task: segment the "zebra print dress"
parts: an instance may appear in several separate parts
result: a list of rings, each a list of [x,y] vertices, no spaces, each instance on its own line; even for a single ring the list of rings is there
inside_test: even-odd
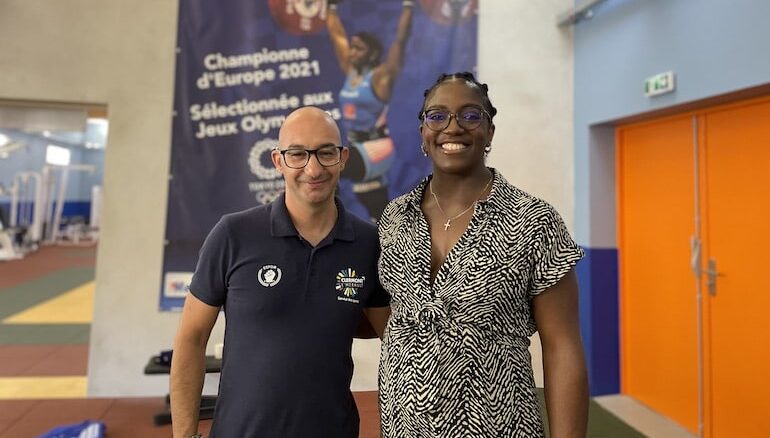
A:
[[[381,415],[381,437],[386,438],[543,437],[543,428],[535,395],[528,338],[537,330],[531,310],[531,299],[554,284],[572,268],[584,254],[572,239],[558,213],[548,204],[512,186],[495,170],[495,174],[490,196],[477,204],[467,229],[447,256],[431,285],[430,276],[431,245],[428,225],[420,206],[428,178],[411,192],[390,202],[378,224],[382,251],[379,263],[380,280],[391,296],[392,312],[383,341],[379,371],[379,399]]]

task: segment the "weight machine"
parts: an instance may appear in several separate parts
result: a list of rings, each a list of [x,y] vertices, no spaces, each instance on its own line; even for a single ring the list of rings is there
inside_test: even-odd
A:
[[[41,174],[36,172],[18,172],[14,177],[9,192],[11,200],[10,209],[10,216],[7,223],[0,223],[0,260],[9,260],[22,258],[26,254],[37,249],[43,235],[43,208],[45,196],[45,188]]]
[[[62,216],[70,172],[85,172],[92,173],[96,170],[94,165],[45,165],[43,171],[42,176],[48,197],[45,201],[46,211],[45,215],[46,221],[46,226],[44,240],[44,244],[92,244],[96,239],[94,224],[87,226],[83,223],[77,224],[69,224],[62,231]],[[96,190],[92,189],[91,218],[98,217],[98,213],[93,211],[100,208],[100,189],[95,185]],[[56,198],[50,196],[56,188]],[[95,194],[99,199],[93,199]]]

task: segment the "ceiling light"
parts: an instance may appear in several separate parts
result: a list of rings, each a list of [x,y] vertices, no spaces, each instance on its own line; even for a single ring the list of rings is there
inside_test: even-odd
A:
[[[71,155],[71,151],[66,148],[54,145],[48,145],[46,149],[46,164],[66,166],[70,165]]]
[[[108,123],[107,119],[103,118],[87,118],[87,123],[92,124],[94,124],[107,125]]]

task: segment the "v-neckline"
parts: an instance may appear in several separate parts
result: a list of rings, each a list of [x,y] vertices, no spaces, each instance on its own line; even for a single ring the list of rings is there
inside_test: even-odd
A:
[[[470,232],[476,221],[476,212],[478,208],[478,203],[474,208],[471,218],[467,226],[458,239],[447,252],[445,257],[438,266],[434,277],[431,270],[432,264],[433,238],[432,238],[426,214],[422,210],[422,208],[419,209],[420,215],[420,219],[418,222],[421,233],[428,238],[422,239],[424,245],[427,245],[427,251],[420,251],[426,255],[427,260],[422,261],[427,268],[425,272],[427,283],[431,291],[436,284],[444,271],[446,271],[449,261],[454,258],[454,254],[462,248],[469,237]]]
[[[422,252],[427,254],[427,260],[422,261],[427,267],[425,274],[427,278],[426,281],[429,290],[433,290],[440,277],[445,270],[449,261],[454,258],[454,254],[463,246],[470,237],[471,229],[476,225],[478,209],[486,203],[494,190],[494,181],[495,175],[494,170],[490,169],[493,173],[490,193],[482,200],[476,201],[472,211],[470,220],[458,239],[447,252],[445,257],[439,265],[434,277],[432,274],[432,262],[433,240],[427,218],[426,214],[422,208],[422,200],[426,195],[431,178],[426,179],[419,197],[418,209],[419,213],[418,227],[420,227],[419,232],[423,233],[428,239],[422,239],[423,243],[427,242],[427,251]]]

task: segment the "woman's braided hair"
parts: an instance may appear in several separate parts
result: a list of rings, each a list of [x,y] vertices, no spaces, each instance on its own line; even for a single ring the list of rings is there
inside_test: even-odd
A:
[[[485,110],[489,113],[490,119],[490,123],[497,112],[496,108],[492,105],[488,95],[488,88],[487,84],[479,82],[472,73],[467,71],[465,72],[459,72],[448,74],[441,74],[431,88],[424,90],[424,100],[418,117],[421,121],[425,110],[425,106],[430,95],[436,90],[438,86],[447,81],[459,79],[466,81],[472,89],[474,89],[482,100],[482,104]]]

